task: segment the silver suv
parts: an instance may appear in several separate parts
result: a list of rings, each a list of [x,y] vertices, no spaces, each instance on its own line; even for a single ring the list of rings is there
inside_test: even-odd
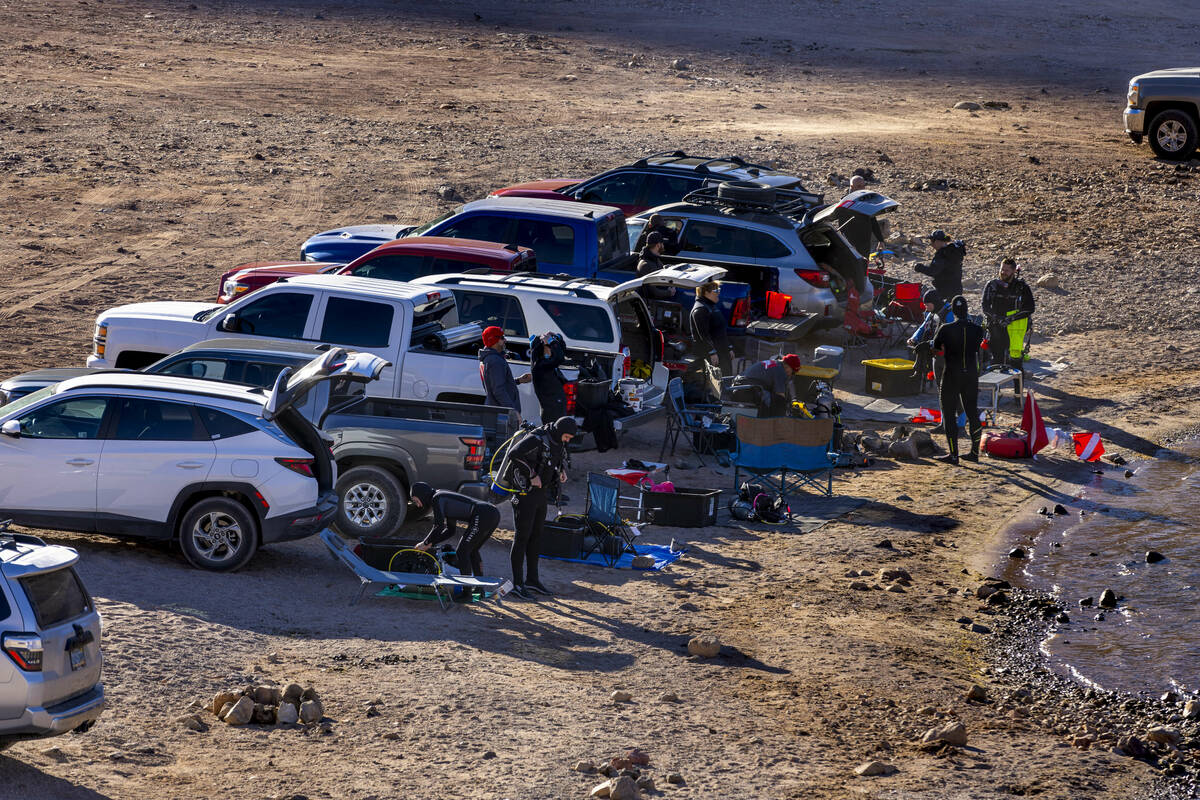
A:
[[[771,290],[791,296],[790,314],[815,314],[820,325],[833,326],[841,324],[849,286],[857,289],[862,305],[869,306],[874,293],[867,276],[867,257],[875,245],[889,236],[887,221],[878,217],[897,208],[896,201],[868,189],[852,192],[833,205],[813,206],[807,195],[748,182],[733,182],[692,192],[681,202],[658,207],[627,219],[630,241],[638,240],[651,215],[657,215],[674,234],[680,250],[663,261],[721,265],[727,270],[726,279],[751,284],[751,302],[757,315],[764,313],[765,293]]]
[[[0,632],[0,736],[0,750],[19,740],[87,731],[103,711],[105,700],[101,679],[100,617],[73,566],[79,555],[71,548],[47,544],[37,537],[9,532],[7,522],[0,522]]]

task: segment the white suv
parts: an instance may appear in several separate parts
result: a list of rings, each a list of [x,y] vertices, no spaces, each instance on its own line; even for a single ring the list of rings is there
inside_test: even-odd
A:
[[[337,511],[334,466],[327,441],[295,408],[317,382],[335,377],[366,381],[375,379],[386,364],[381,358],[334,348],[295,372],[283,370],[272,391],[196,379],[134,373],[107,373],[71,379],[33,393],[0,408],[0,518],[35,527],[177,540],[186,558],[196,567],[223,571],[241,568],[262,544],[302,538],[317,532]]]

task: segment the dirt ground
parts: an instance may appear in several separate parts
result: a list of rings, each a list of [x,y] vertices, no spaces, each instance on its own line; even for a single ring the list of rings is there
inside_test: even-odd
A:
[[[447,183],[468,200],[522,179],[588,175],[653,151],[677,149],[779,162],[835,195],[837,178],[865,166],[902,206],[893,223],[908,235],[940,227],[968,241],[967,276],[981,286],[1001,254],[1017,254],[1028,276],[1059,275],[1061,290],[1039,290],[1035,357],[1068,360],[1071,368],[1037,387],[1051,424],[1097,431],[1126,458],[1150,456],[1200,408],[1196,363],[1197,165],[1161,164],[1122,136],[1119,113],[1128,76],[1194,58],[1194,29],[1170,3],[1012,2],[979,15],[974,4],[652,2],[248,3],[11,1],[0,5],[0,259],[8,267],[0,280],[0,374],[83,363],[97,312],[125,301],[215,298],[220,272],[246,260],[295,256],[307,235],[341,223],[428,219],[448,208],[436,188]],[[839,473],[834,490],[869,502],[818,531],[648,528],[650,541],[687,541],[690,553],[664,573],[632,574],[545,561],[555,600],[440,612],[421,602],[372,598],[351,610],[354,580],[312,540],[269,548],[237,575],[200,574],[168,550],[96,537],[54,535],[82,551],[81,570],[103,613],[109,710],[90,734],[15,745],[0,762],[0,798],[583,798],[599,779],[570,770],[577,760],[602,761],[634,745],[647,750],[660,796],[784,798],[1141,798],[1162,790],[1150,765],[1102,750],[1070,747],[1070,717],[1020,716],[962,699],[973,681],[1001,699],[1022,682],[989,666],[989,636],[962,630],[958,616],[978,617],[980,602],[963,597],[994,565],[998,531],[1037,498],[1067,500],[1093,473],[1065,453],[1034,463],[892,464]],[[187,732],[172,721],[194,700],[260,679],[312,684],[324,697],[329,730],[229,728]],[[934,722],[965,721],[970,748],[939,757],[921,752],[914,741]],[[850,590],[846,570],[908,569],[914,581],[905,593]],[[725,646],[718,659],[689,658],[686,641],[713,632]],[[631,436],[623,455],[656,456],[660,429]],[[894,776],[859,779],[853,767],[873,758],[898,767]],[[483,556],[503,574],[508,533],[502,530]],[[1004,101],[1009,110],[950,111],[957,100]],[[732,476],[697,470],[688,483],[729,488]],[[575,479],[614,460],[594,454],[576,459]],[[608,700],[616,688],[632,693],[631,704]]]

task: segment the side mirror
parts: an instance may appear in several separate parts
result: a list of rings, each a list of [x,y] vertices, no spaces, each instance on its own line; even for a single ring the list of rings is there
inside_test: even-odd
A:
[[[0,433],[11,438],[20,438],[21,434],[20,422],[16,419],[5,421],[1,427],[0,425]]]
[[[238,323],[237,313],[231,313],[222,320],[219,326],[220,330],[228,332],[238,332],[240,327]]]

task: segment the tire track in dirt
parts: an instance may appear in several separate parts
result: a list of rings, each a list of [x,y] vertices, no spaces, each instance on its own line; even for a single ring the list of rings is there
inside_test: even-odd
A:
[[[76,275],[68,279],[60,281],[49,288],[22,301],[7,306],[0,311],[0,320],[8,319],[23,311],[31,309],[38,305],[54,299],[66,293],[80,288],[97,279],[125,268],[128,265],[106,262],[107,266],[95,271],[93,264],[83,268],[91,271],[81,275]]]

